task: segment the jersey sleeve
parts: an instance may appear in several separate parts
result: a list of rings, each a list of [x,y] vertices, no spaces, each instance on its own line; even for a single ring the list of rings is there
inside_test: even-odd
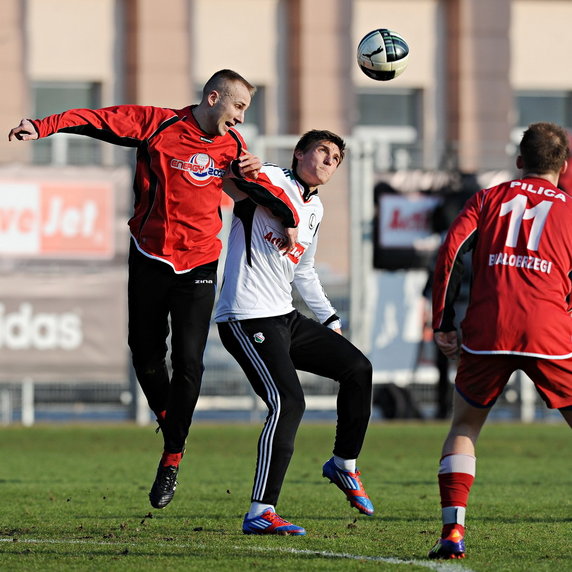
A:
[[[285,227],[296,227],[299,223],[299,216],[295,207],[285,191],[279,183],[271,178],[268,173],[268,166],[259,173],[258,179],[247,179],[235,176],[231,176],[232,181],[240,191],[244,192],[248,197],[258,205],[268,208],[274,216],[278,218]],[[271,167],[270,169],[277,169],[281,172],[283,171],[277,167]]]
[[[320,322],[324,323],[330,318],[336,314],[336,311],[325,293],[316,270],[315,269],[315,254],[317,247],[317,234],[314,239],[301,258],[296,268],[293,282],[304,301]]]
[[[463,210],[453,222],[438,253],[433,276],[432,303],[433,327],[434,331],[451,331],[455,329],[455,317],[454,304],[459,292],[461,281],[464,271],[463,255],[474,248],[477,237],[477,229],[483,198],[485,191],[479,191],[468,200]]]
[[[82,135],[123,146],[136,147],[143,141],[149,138],[167,122],[174,122],[180,119],[176,111],[167,109],[146,106],[128,105],[122,105],[95,110],[89,109],[74,109],[33,121],[40,138],[57,133],[69,133]]]

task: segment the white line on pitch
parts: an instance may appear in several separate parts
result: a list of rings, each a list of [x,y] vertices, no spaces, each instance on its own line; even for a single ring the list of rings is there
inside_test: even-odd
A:
[[[344,553],[340,553],[307,549],[302,549],[278,547],[262,547],[250,546],[248,549],[258,551],[277,551],[286,552],[294,554],[312,555],[325,558],[333,558],[380,562],[399,565],[416,565],[440,572],[472,572],[471,570],[456,564],[450,563],[420,560],[401,559],[392,557],[366,556]],[[234,546],[233,548],[239,549],[244,547]]]
[[[407,559],[401,559],[392,557],[370,556],[306,549],[301,549],[281,547],[266,547],[235,545],[234,549],[241,551],[282,552],[298,555],[311,555],[323,558],[348,559],[353,560],[379,562],[398,565],[415,565],[433,570],[437,572],[473,572],[471,569],[452,563]],[[126,545],[137,545],[132,542],[119,540],[115,542],[80,539],[31,539],[9,538],[0,538],[0,542],[28,543],[33,544],[61,544],[117,546]],[[169,542],[168,547],[186,548],[187,544],[176,544]],[[194,548],[207,548],[207,546],[194,544]]]

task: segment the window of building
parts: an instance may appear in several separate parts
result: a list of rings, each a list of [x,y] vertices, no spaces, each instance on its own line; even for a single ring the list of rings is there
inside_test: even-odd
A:
[[[532,123],[542,121],[553,122],[566,127],[572,127],[572,92],[566,91],[518,91],[516,96],[517,126],[525,127]]]
[[[81,108],[90,108],[95,109],[101,107],[101,90],[99,84],[86,82],[36,82],[33,86],[34,108],[34,116],[40,118],[70,109]],[[102,143],[94,139],[82,136],[69,134],[58,134],[58,136],[38,140],[33,147],[33,160],[35,164],[82,165],[102,164]]]
[[[359,90],[356,95],[356,108],[358,115],[354,132],[355,137],[366,137],[377,142],[377,147],[375,160],[377,168],[381,170],[417,168],[421,166],[422,156],[420,144],[422,127],[422,91],[414,89],[398,89],[386,88],[383,92],[367,90]]]
[[[417,128],[420,123],[420,110],[421,92],[417,90],[392,89],[382,92],[361,91],[357,93],[357,107],[358,113],[357,124],[361,126],[384,126],[388,127],[405,126]]]

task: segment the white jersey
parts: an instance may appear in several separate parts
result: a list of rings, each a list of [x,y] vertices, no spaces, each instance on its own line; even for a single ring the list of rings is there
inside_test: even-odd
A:
[[[235,203],[221,290],[216,310],[215,321],[220,322],[284,315],[294,310],[292,295],[293,282],[303,299],[322,324],[335,315],[335,310],[325,294],[314,266],[314,260],[319,226],[323,216],[323,205],[316,192],[310,193],[308,188],[296,178],[292,171],[268,164],[264,164],[257,180],[234,180],[238,188],[246,192],[252,197]],[[298,215],[298,241],[294,250],[285,255],[286,241],[282,219],[272,214],[269,208],[260,205],[259,197],[265,193],[274,198],[281,197]]]

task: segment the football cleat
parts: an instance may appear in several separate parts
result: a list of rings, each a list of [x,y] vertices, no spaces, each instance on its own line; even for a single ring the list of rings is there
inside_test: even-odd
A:
[[[168,505],[174,495],[178,483],[176,479],[178,471],[178,467],[172,465],[168,466],[164,466],[160,464],[157,471],[156,477],[149,494],[150,504],[157,509],[161,509]]]
[[[354,507],[361,513],[368,516],[372,516],[374,512],[374,507],[363,486],[360,479],[360,473],[357,469],[355,473],[338,468],[335,463],[333,457],[323,465],[323,477],[327,478],[339,488],[345,495],[351,506]]]
[[[428,557],[432,559],[460,559],[465,558],[465,545],[464,538],[460,531],[453,529],[446,538],[440,538],[429,552]]]
[[[306,535],[305,529],[289,522],[282,518],[269,508],[260,515],[248,520],[248,514],[245,515],[242,528],[244,534],[259,534],[294,535]]]

